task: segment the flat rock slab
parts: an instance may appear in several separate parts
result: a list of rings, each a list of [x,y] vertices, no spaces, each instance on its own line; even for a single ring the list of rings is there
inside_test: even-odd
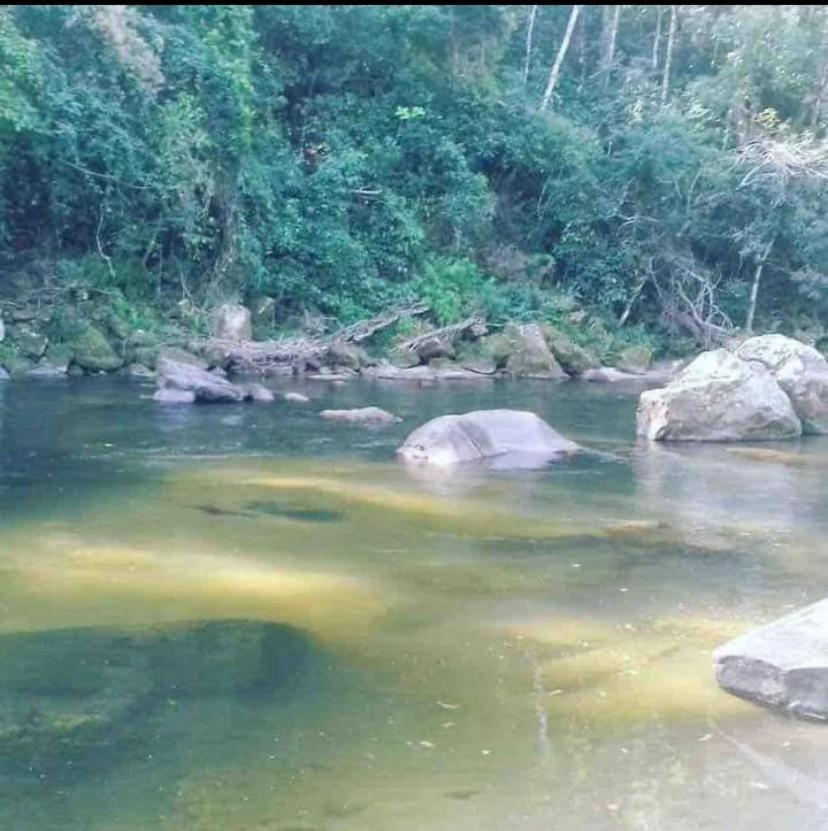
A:
[[[453,368],[436,368],[428,366],[417,366],[405,369],[393,366],[389,364],[385,364],[374,367],[369,367],[362,370],[362,376],[371,378],[394,381],[425,382],[478,380],[491,380],[491,375],[484,374],[459,367]]]
[[[371,426],[390,424],[402,420],[390,413],[377,407],[367,407],[365,408],[334,410],[325,410],[320,412],[320,416],[327,420]]]
[[[733,694],[770,706],[783,709],[802,718],[828,719],[828,598],[735,639],[718,648],[714,654],[716,678],[720,686]]]

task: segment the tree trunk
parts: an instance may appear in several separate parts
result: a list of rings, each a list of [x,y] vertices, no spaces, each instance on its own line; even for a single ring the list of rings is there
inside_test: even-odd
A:
[[[555,61],[552,67],[547,85],[539,110],[543,111],[547,109],[549,105],[557,83],[562,65],[567,53],[573,32],[583,5],[573,5],[565,33]]]
[[[819,125],[820,121],[826,93],[828,90],[828,26],[824,17],[823,19],[822,26],[820,75],[815,93],[810,122],[810,126],[812,130],[816,130]]]
[[[607,38],[603,64],[603,84],[605,90],[608,86],[612,70],[616,45],[621,9],[622,5],[615,5],[611,21]]]
[[[531,5],[527,29],[525,59],[523,69],[523,82],[525,86],[528,82],[531,54],[533,32],[538,5]]]
[[[747,333],[752,333],[759,290],[763,269],[772,247],[774,241],[771,241],[766,247],[757,264],[751,289],[749,304],[745,326]]]
[[[652,67],[653,71],[657,71],[659,57],[661,37],[661,32],[663,12],[663,7],[659,6],[658,9],[656,30],[653,43],[652,58]]]
[[[675,41],[677,27],[679,6],[672,5],[670,15],[670,23],[662,81],[661,98],[661,107],[666,105],[669,88],[670,74]]]

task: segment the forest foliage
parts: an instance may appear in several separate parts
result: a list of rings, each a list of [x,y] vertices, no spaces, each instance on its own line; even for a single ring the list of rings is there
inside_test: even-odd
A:
[[[491,319],[524,318],[583,305],[614,325],[697,337],[734,327],[819,330],[828,306],[828,143],[828,11],[820,6],[22,6],[0,6],[0,290],[22,272],[37,271],[48,286],[89,284],[162,309],[273,296],[280,322],[307,310],[345,322],[412,299],[427,299],[442,324],[481,308]]]

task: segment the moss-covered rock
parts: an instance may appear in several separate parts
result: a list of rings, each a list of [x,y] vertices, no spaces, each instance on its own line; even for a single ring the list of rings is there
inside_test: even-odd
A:
[[[191,365],[206,370],[208,366],[207,362],[203,359],[179,347],[173,346],[164,346],[157,351],[156,364],[161,361],[164,360]]]
[[[109,372],[119,369],[123,364],[123,360],[112,348],[100,330],[90,324],[72,345],[74,352],[74,363],[88,372]]]
[[[355,370],[369,363],[368,356],[364,349],[352,343],[338,342],[334,342],[328,349],[326,356],[326,361],[327,365],[344,367]]]
[[[45,353],[49,343],[49,339],[44,335],[38,332],[26,325],[20,325],[15,328],[13,335],[14,342],[20,355],[35,361],[40,359]]]
[[[511,349],[507,339],[500,335],[493,335],[473,342],[461,342],[458,351],[457,363],[465,369],[482,374],[493,374],[506,365]]]
[[[392,348],[388,354],[388,360],[392,365],[401,369],[406,369],[417,366],[421,363],[419,355],[413,349],[405,349],[398,346]]]
[[[548,346],[541,326],[537,324],[509,324],[504,333],[511,342],[512,350],[506,364],[507,371],[516,377],[543,379],[559,379],[567,376]]]
[[[600,367],[600,361],[588,351],[577,344],[568,336],[559,330],[549,325],[544,325],[542,329],[548,346],[556,359],[567,373],[571,375],[578,375],[589,369],[594,369]]]
[[[33,361],[16,354],[5,359],[4,366],[12,379],[17,380],[25,378],[35,365]]]
[[[615,363],[616,367],[620,370],[637,374],[644,374],[649,368],[652,361],[652,351],[647,347],[643,345],[626,347],[618,353],[618,357]]]

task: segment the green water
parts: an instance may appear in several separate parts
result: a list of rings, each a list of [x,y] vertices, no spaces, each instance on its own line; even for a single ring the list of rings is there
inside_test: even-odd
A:
[[[728,637],[828,594],[827,526],[828,438],[777,446],[797,459],[750,459],[720,447],[646,447],[633,438],[636,389],[580,384],[460,384],[426,387],[306,384],[312,403],[163,408],[148,399],[153,389],[112,379],[0,385],[0,828],[18,831],[254,831],[508,831],[512,829],[818,829],[828,823],[828,728],[787,719],[719,692],[713,680],[709,652]],[[531,409],[595,452],[537,471],[453,474],[416,472],[396,465],[393,451],[407,432],[434,415],[493,407]],[[321,408],[380,405],[402,416],[403,423],[375,431],[320,420]]]

